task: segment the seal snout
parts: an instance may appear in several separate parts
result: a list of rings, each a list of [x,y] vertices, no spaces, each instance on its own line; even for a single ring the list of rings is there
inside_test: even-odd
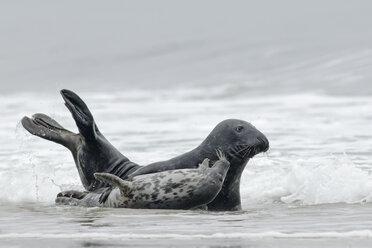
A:
[[[257,136],[258,143],[257,147],[258,147],[260,152],[266,152],[269,148],[269,142],[267,138],[263,135],[258,137]]]
[[[261,134],[255,138],[252,145],[247,149],[249,151],[245,153],[249,158],[251,158],[259,153],[268,151],[269,147],[269,142],[267,138],[262,134]]]

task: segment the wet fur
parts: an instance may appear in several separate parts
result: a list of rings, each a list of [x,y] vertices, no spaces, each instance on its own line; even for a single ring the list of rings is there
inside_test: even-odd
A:
[[[124,180],[133,180],[136,176],[182,169],[196,169],[205,158],[210,158],[212,164],[219,159],[215,150],[219,150],[225,154],[230,166],[222,187],[217,196],[207,205],[210,210],[237,210],[241,208],[240,191],[240,181],[241,175],[249,159],[259,153],[265,151],[269,148],[269,143],[266,137],[251,124],[243,120],[231,119],[225,120],[218,124],[200,145],[194,149],[170,160],[153,163],[146,166],[141,166],[131,161],[110,144],[99,130],[89,109],[79,96],[68,90],[62,90],[61,93],[66,105],[73,117],[79,130],[77,134],[66,130],[53,119],[43,114],[35,114],[32,118],[24,117],[22,123],[26,130],[35,135],[62,145],[66,147],[71,151],[83,185],[87,191],[94,195],[94,202],[97,197],[103,203],[111,194],[112,186],[95,178],[94,173],[107,173],[115,175]],[[66,195],[56,201],[69,202],[68,198],[80,203],[81,199],[75,198],[76,194],[70,196]]]
[[[99,201],[99,194],[95,193],[89,193],[84,196],[79,198],[75,196],[60,193],[56,201],[59,204],[66,204],[93,207],[94,206],[132,208],[161,209],[189,209],[198,208],[211,202],[217,195],[221,189],[227,172],[230,165],[227,160],[222,157],[209,169],[209,160],[205,159],[198,169],[185,169],[175,170],[136,176],[130,181],[124,180],[114,175],[106,173],[96,173],[95,175],[98,180],[108,183],[114,186],[104,203]]]

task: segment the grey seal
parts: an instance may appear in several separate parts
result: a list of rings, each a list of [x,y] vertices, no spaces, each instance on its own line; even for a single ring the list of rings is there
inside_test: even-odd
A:
[[[94,173],[96,179],[113,186],[112,190],[104,202],[100,202],[100,194],[94,193],[89,193],[81,199],[77,199],[68,194],[59,194],[56,200],[56,204],[65,204],[92,207],[96,206],[109,207],[135,208],[156,209],[190,209],[201,208],[212,201],[217,195],[221,189],[230,164],[223,155],[219,153],[219,160],[214,163],[212,167],[209,167],[209,159],[204,159],[197,169],[180,169],[135,176],[129,180],[124,180],[115,175],[107,173]]]
[[[99,181],[94,177],[94,173],[109,173],[117,176],[125,180],[141,175],[170,170],[197,168],[199,164],[206,158],[210,159],[212,164],[219,159],[214,151],[219,150],[226,155],[226,158],[230,164],[222,188],[213,201],[208,204],[208,209],[225,211],[241,209],[240,188],[241,175],[250,158],[269,149],[269,141],[261,132],[248,122],[236,119],[227,119],[218,124],[199,146],[192,150],[169,160],[153,163],[146,166],[141,166],[131,161],[117,150],[103,135],[98,128],[90,111],[82,99],[76,94],[69,90],[62,90],[61,94],[78,127],[79,133],[74,133],[65,129],[54,120],[46,115],[42,114],[36,114],[31,118],[25,117],[21,120],[23,127],[32,134],[57,143],[63,145],[71,151],[83,185],[87,191],[99,194],[103,203],[111,193],[111,188],[109,184]],[[71,197],[81,199],[88,193],[80,192],[72,192]]]

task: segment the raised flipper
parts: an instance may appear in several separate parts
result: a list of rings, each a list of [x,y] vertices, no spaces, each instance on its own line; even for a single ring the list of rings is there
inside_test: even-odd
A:
[[[98,180],[104,183],[106,183],[110,185],[118,187],[124,194],[128,194],[131,190],[131,182],[129,181],[124,180],[117,176],[109,173],[94,173],[94,177]]]
[[[107,184],[97,181],[93,174],[96,172],[108,172],[123,178],[134,171],[140,166],[132,162],[126,157],[121,154],[103,135],[98,129],[95,123],[92,115],[87,106],[79,96],[72,91],[64,89],[61,93],[66,105],[73,117],[79,130],[78,134],[73,133],[65,129],[54,120],[43,114],[35,114],[33,118],[23,117],[22,124],[30,133],[40,137],[63,145],[71,151],[83,185],[86,190],[95,192],[97,189],[107,187]]]
[[[21,122],[23,126],[26,130],[32,134],[45,139],[55,142],[64,146],[71,150],[75,148],[75,142],[77,138],[77,134],[74,133],[64,128],[54,120],[50,117],[44,114],[37,113],[32,116],[32,118],[24,117]]]
[[[79,131],[82,136],[86,139],[91,140],[96,138],[96,132],[98,130],[95,124],[93,116],[87,106],[84,102],[78,95],[71,91],[66,89],[60,91],[62,96],[65,101],[65,105],[71,113],[75,121]]]

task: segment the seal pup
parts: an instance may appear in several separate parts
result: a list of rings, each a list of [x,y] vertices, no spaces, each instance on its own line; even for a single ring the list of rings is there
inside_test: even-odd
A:
[[[100,194],[92,193],[88,194],[80,200],[67,195],[59,194],[56,200],[56,204],[66,204],[93,207],[93,206],[154,209],[188,209],[199,208],[211,202],[217,195],[221,189],[230,164],[222,153],[218,152],[219,160],[214,163],[212,167],[209,167],[209,159],[206,158],[196,169],[182,169],[172,170],[149,174],[136,176],[129,180],[124,180],[115,175],[107,173],[94,173],[97,180],[107,183],[113,186],[112,190],[104,202],[99,201]]]
[[[99,130],[90,111],[87,106],[79,96],[70,90],[62,90],[61,94],[78,127],[79,133],[72,133],[64,128],[51,118],[43,114],[36,114],[31,118],[25,117],[21,120],[23,127],[32,134],[65,146],[71,151],[83,185],[87,191],[101,194],[102,201],[110,195],[110,185],[96,179],[93,173],[100,172],[113,174],[123,179],[129,179],[139,175],[171,170],[193,168],[197,168],[199,163],[206,158],[210,158],[212,164],[219,159],[214,150],[220,150],[226,157],[230,164],[222,189],[213,201],[208,204],[208,209],[225,211],[241,209],[240,188],[240,181],[241,175],[249,159],[256,155],[269,149],[269,141],[261,132],[248,122],[236,119],[228,119],[219,123],[199,146],[192,150],[169,160],[153,163],[146,166],[141,166],[131,161],[110,144]],[[70,197],[83,197],[84,193],[73,192]]]

